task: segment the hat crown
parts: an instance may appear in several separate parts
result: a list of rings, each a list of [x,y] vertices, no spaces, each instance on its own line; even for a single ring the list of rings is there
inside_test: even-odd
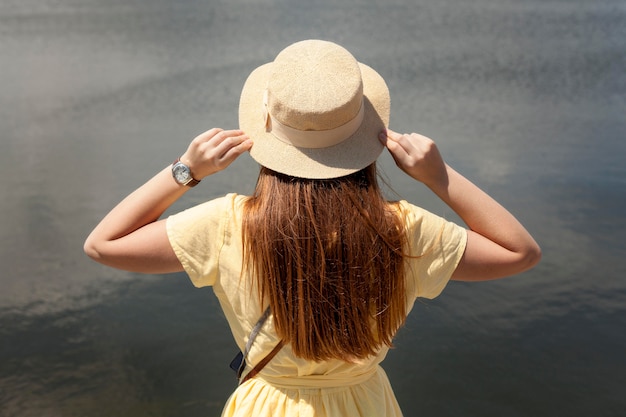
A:
[[[378,138],[379,133],[389,125],[390,101],[389,91],[383,78],[372,68],[358,61],[344,48],[331,42],[316,40],[308,40],[293,44],[284,49],[273,61],[259,66],[250,73],[242,89],[239,107],[240,128],[253,138],[254,144],[250,150],[250,156],[263,166],[280,173],[300,178],[321,179],[345,176],[364,168],[374,162],[384,149]]]
[[[274,60],[267,88],[267,106],[272,118],[285,125],[301,131],[321,131],[333,129],[348,123],[358,114],[363,102],[363,83],[358,62],[346,49],[334,43],[317,40],[309,40],[296,43],[283,50]]]

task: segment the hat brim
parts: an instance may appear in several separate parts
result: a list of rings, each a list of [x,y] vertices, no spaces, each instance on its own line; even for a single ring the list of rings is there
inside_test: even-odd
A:
[[[268,63],[257,68],[249,75],[242,90],[239,108],[239,121],[240,129],[250,136],[254,143],[250,151],[250,156],[260,164],[277,172],[296,177],[314,179],[336,178],[350,174],[368,166],[379,157],[384,148],[377,135],[389,125],[390,105],[389,91],[383,78],[369,66],[359,63],[363,83],[364,107],[364,120],[355,133],[337,145],[325,148],[300,148],[281,141],[265,129],[263,98],[270,74],[272,64]]]

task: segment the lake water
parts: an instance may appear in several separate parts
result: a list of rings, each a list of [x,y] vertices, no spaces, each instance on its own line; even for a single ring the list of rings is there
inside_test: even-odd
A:
[[[419,132],[435,138],[448,162],[491,193],[521,219],[543,247],[544,259],[536,269],[514,278],[479,284],[451,283],[438,299],[418,303],[384,364],[406,416],[626,416],[626,5],[623,1],[499,0],[202,1],[198,0],[3,0],[0,6],[0,237],[0,413],[1,417],[60,416],[216,416],[236,383],[227,365],[236,349],[211,289],[194,289],[185,275],[149,276],[109,270],[86,259],[81,244],[93,226],[116,202],[179,155],[195,135],[213,126],[236,128],[238,95],[248,73],[294,41],[319,37],[337,42],[385,76],[392,94],[392,129]],[[257,167],[247,155],[188,194],[172,211],[230,192],[248,193],[254,184]],[[456,217],[425,189],[399,172],[386,154],[379,164],[398,195],[449,218]]]

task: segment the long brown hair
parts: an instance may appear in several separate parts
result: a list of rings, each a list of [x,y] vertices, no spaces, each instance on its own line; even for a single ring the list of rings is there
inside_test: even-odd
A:
[[[390,346],[395,333],[405,320],[406,309],[403,250],[406,239],[402,221],[397,212],[383,197],[377,182],[376,165],[372,165],[346,177],[318,180],[293,178],[262,167],[254,195],[245,202],[243,221],[244,263],[252,267],[262,302],[267,298],[274,316],[275,329],[281,338],[290,344],[296,356],[315,361],[331,359],[356,360],[375,354],[384,345]]]

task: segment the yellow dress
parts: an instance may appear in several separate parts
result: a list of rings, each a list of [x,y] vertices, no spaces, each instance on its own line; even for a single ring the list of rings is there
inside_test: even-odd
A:
[[[323,417],[349,416],[354,417],[398,417],[402,414],[384,370],[379,366],[389,350],[385,347],[375,356],[357,363],[349,363],[338,360],[311,362],[294,356],[290,348],[286,344],[258,375],[238,387],[227,401],[221,416],[232,417],[308,416]],[[168,218],[167,231],[171,245],[193,283],[197,287],[212,286],[226,317],[235,341],[242,351],[252,329],[264,310],[258,299],[249,277],[241,274],[242,258],[241,206],[246,196],[231,194],[191,208]],[[399,206],[409,233],[409,253],[420,256],[408,260],[407,274],[408,312],[417,297],[433,298],[440,294],[460,260],[466,245],[466,231],[461,227],[402,200]],[[268,354],[279,341],[270,315],[254,342],[248,356],[246,373],[259,361]]]

